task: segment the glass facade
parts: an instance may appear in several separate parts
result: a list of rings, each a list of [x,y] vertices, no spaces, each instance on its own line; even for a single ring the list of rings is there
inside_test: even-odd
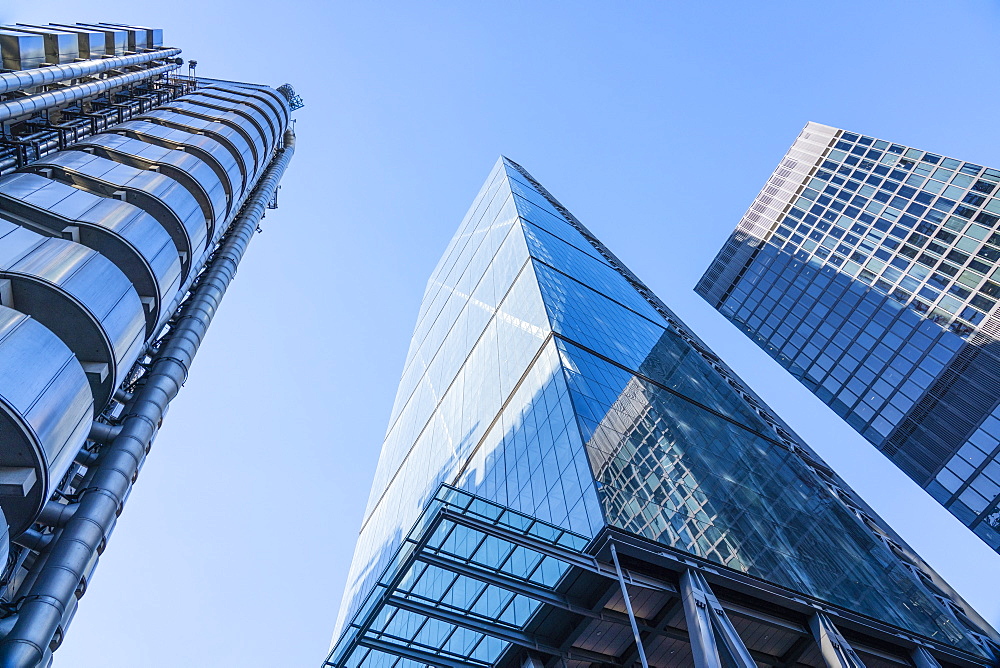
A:
[[[869,618],[972,657],[988,657],[984,642],[993,632],[667,309],[656,297],[521,167],[503,158],[496,165],[428,282],[363,522],[327,666],[499,665],[509,646],[549,647],[553,656],[584,657],[580,666],[609,661],[597,643],[561,654],[555,641],[526,640],[570,570],[602,570],[583,557],[609,534],[631,536],[663,551]],[[542,625],[545,638],[552,634],[552,621]]]
[[[1000,423],[992,417],[1000,402],[996,301],[1000,294],[1000,193],[1000,171],[878,139],[809,123],[697,286],[697,291],[850,424],[995,549],[1000,549],[999,475],[990,476]]]

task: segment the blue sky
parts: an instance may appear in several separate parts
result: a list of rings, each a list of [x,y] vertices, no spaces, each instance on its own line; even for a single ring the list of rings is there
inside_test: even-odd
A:
[[[996,121],[1000,6],[990,0],[790,2],[425,2],[219,1],[151,3],[103,0],[100,13],[80,13],[80,2],[57,1],[0,6],[0,22],[117,21],[156,26],[207,76],[294,85],[308,105],[297,114],[298,148],[280,193],[280,208],[265,219],[194,365],[188,385],[175,401],[56,661],[56,666],[92,667],[171,666],[318,666],[326,652],[355,539],[425,281],[497,156],[503,153],[525,166],[673,308],[983,615],[1000,626],[1000,559],[692,292],[693,286],[806,120],[819,121],[982,164],[1000,166]]]

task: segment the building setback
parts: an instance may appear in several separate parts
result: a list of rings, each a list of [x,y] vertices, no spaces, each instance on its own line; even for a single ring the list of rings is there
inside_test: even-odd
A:
[[[696,291],[994,549],[1000,551],[1000,371],[998,298],[1000,294],[999,170],[817,124],[808,123],[696,287]]]
[[[4,72],[0,73],[0,220],[0,664],[6,668],[47,667],[67,631],[171,401],[187,378],[192,360],[266,208],[276,206],[275,192],[295,148],[289,113],[301,104],[289,86],[274,90],[265,86],[178,76],[180,49],[163,46],[160,29],[106,24],[68,26],[8,26],[0,30]]]
[[[997,634],[706,347],[651,291],[519,165],[501,158],[488,178],[427,284],[368,502],[326,666],[562,667],[881,666],[987,666],[996,662]]]

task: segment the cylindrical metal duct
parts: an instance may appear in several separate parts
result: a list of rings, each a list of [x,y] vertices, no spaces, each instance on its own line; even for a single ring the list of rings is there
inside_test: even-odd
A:
[[[0,74],[0,94],[21,90],[96,74],[119,68],[137,65],[156,60],[179,55],[183,51],[177,47],[158,51],[100,59],[93,59],[82,62],[62,64],[28,70],[22,70]]]
[[[21,605],[14,628],[0,642],[0,665],[9,668],[33,668],[43,661],[60,631],[65,615],[76,601],[76,593],[98,548],[113,525],[118,511],[144,458],[162,416],[185,380],[192,361],[226,290],[294,152],[294,136],[286,131],[284,148],[277,153],[227,234],[183,308],[183,314],[150,364],[148,373],[126,408],[121,432],[102,452],[92,480],[80,496],[78,508],[54,542],[43,566]]]
[[[97,81],[80,84],[55,91],[51,91],[18,99],[0,103],[0,121],[6,121],[15,118],[32,115],[46,109],[79,101],[108,91],[167,73],[181,67],[176,62],[130,73],[111,77]]]

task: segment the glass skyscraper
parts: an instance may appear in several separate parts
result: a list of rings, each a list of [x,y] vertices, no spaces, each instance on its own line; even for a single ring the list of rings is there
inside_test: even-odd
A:
[[[501,158],[491,173],[427,284],[356,547],[327,667],[633,666],[987,666],[995,662],[998,636],[630,271],[519,165]]]
[[[1000,354],[997,350],[1000,321],[997,301],[1000,296],[1000,170],[809,122],[802,131],[695,289],[832,409],[993,548],[1000,551]]]
[[[291,89],[194,77],[178,75],[181,49],[163,46],[160,29],[104,23],[49,26],[5,26],[1,28],[0,131],[0,667],[43,668],[49,666],[77,611],[171,402],[187,379],[194,357],[266,209],[276,207],[277,186],[295,150],[290,113],[301,104]]]

